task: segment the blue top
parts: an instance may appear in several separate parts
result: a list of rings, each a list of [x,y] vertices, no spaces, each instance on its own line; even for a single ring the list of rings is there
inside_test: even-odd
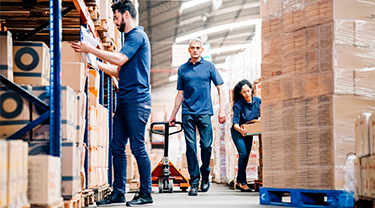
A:
[[[123,103],[127,104],[136,103],[140,103],[148,101],[151,101],[150,88],[149,80],[150,74],[151,63],[150,46],[149,40],[146,33],[144,32],[144,28],[140,26],[134,28],[126,34],[125,32],[125,41],[120,53],[126,55],[129,59],[125,64],[121,66],[121,69],[119,73],[119,86],[118,99]]]
[[[184,99],[182,105],[182,114],[205,115],[213,115],[213,111],[211,97],[211,80],[216,86],[224,83],[218,71],[212,62],[207,61],[201,58],[201,60],[194,65],[190,60],[184,64],[179,67],[178,71],[177,90],[184,90]]]
[[[234,104],[233,109],[233,124],[239,124],[240,126],[245,123],[254,119],[258,119],[260,116],[260,111],[261,99],[257,97],[252,96],[252,102],[248,103],[243,97]]]

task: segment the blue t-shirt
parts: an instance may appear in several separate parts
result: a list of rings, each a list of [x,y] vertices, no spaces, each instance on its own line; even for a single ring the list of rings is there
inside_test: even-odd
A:
[[[127,33],[125,33],[125,41],[120,53],[126,55],[129,59],[125,64],[121,66],[121,69],[119,73],[119,86],[118,99],[123,103],[129,104],[134,103],[140,103],[144,102],[151,101],[149,78],[150,76],[151,60],[150,49],[151,51],[149,40],[146,33],[144,31],[144,27],[138,26],[133,29]]]
[[[189,61],[184,64],[179,67],[178,71],[177,90],[184,90],[184,99],[182,105],[182,114],[205,115],[213,115],[213,111],[211,97],[211,80],[215,86],[220,85],[224,83],[218,71],[212,62],[207,61],[202,58],[195,65]]]
[[[260,111],[261,99],[257,97],[252,96],[252,102],[248,103],[243,97],[234,104],[233,109],[233,124],[239,124],[240,126],[245,123],[254,119],[258,119],[260,116]]]

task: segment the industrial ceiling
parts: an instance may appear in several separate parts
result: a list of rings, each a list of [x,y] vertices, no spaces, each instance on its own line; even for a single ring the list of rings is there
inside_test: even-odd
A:
[[[139,4],[139,24],[144,27],[150,39],[152,51],[152,63],[151,84],[153,88],[158,87],[169,82],[170,76],[175,75],[178,66],[172,65],[172,46],[178,44],[188,44],[190,39],[195,35],[188,37],[183,40],[185,36],[199,32],[198,37],[204,41],[204,44],[210,44],[211,51],[215,51],[215,49],[241,45],[250,43],[254,34],[255,27],[254,24],[245,24],[240,27],[237,25],[254,20],[259,19],[259,0],[200,0],[201,4],[186,9],[182,9],[183,4],[190,1],[174,0],[170,1],[152,0],[138,0]],[[217,52],[211,54],[213,64],[220,64],[224,63],[227,56],[233,55],[243,50],[243,47],[236,50]],[[225,29],[228,24],[233,26]]]

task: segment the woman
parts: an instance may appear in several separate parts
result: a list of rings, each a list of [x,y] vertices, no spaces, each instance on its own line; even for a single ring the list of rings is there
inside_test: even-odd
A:
[[[246,169],[250,154],[252,146],[253,138],[252,136],[246,136],[247,132],[244,128],[241,127],[243,124],[254,119],[258,119],[260,116],[260,111],[261,99],[252,95],[252,90],[253,91],[251,83],[245,79],[237,83],[233,91],[233,99],[234,103],[233,110],[233,125],[231,129],[232,138],[235,145],[237,149],[239,155],[238,164],[238,171],[236,187],[242,191],[251,191],[247,184],[246,179]]]

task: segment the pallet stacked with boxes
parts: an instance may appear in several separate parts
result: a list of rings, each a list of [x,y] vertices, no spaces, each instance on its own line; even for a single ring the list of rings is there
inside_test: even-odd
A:
[[[7,198],[5,207],[26,207],[30,204],[62,204],[62,192],[61,170],[60,166],[62,159],[45,155],[38,155],[45,153],[49,154],[49,124],[45,123],[38,126],[35,130],[24,135],[21,139],[30,141],[29,144],[20,140],[16,141],[1,141],[1,145],[7,147],[2,153],[8,156],[3,158],[2,165],[7,171],[7,177],[2,178],[5,182],[7,188],[3,189],[6,193]],[[7,39],[1,42],[1,54],[7,56],[8,63],[6,63],[2,74],[9,80],[14,82],[29,93],[48,103],[48,89],[50,69],[49,60],[49,48],[42,42],[25,42],[13,41],[10,31],[1,32],[2,37]],[[36,120],[44,111],[35,106],[33,106],[24,98],[15,92],[10,90],[4,86],[0,86],[1,108],[0,125],[1,139],[5,139],[11,136],[30,122]],[[63,140],[75,139],[76,120],[75,113],[76,95],[69,87],[63,88],[62,93],[62,102],[64,105],[62,111],[62,119],[66,122],[62,127],[62,134]],[[44,178],[48,178],[48,180],[41,181]],[[3,161],[7,161],[5,167]]]
[[[358,207],[360,207],[359,202],[363,205],[367,204],[375,206],[375,113],[366,112],[358,116],[354,123],[355,129],[355,142],[356,154],[357,158],[355,162],[356,184],[356,194],[360,200],[358,202]]]
[[[28,189],[28,167],[32,169],[32,164],[29,165],[28,158],[28,146],[26,142],[18,141],[8,141],[0,140],[0,203],[0,207],[7,207],[11,208],[22,207],[30,207],[28,196],[30,192]],[[30,180],[32,183],[34,178],[30,178]]]
[[[345,184],[344,167],[347,153],[354,152],[354,130],[352,122],[361,110],[370,110],[375,108],[375,85],[369,81],[375,79],[375,70],[373,66],[375,58],[371,52],[374,43],[369,38],[375,31],[373,26],[375,22],[371,19],[375,8],[373,4],[363,1],[309,0],[294,0],[288,1],[273,0],[269,1],[261,1],[262,34],[262,105],[263,163],[264,167],[263,183],[264,187],[280,188],[342,190]]]

